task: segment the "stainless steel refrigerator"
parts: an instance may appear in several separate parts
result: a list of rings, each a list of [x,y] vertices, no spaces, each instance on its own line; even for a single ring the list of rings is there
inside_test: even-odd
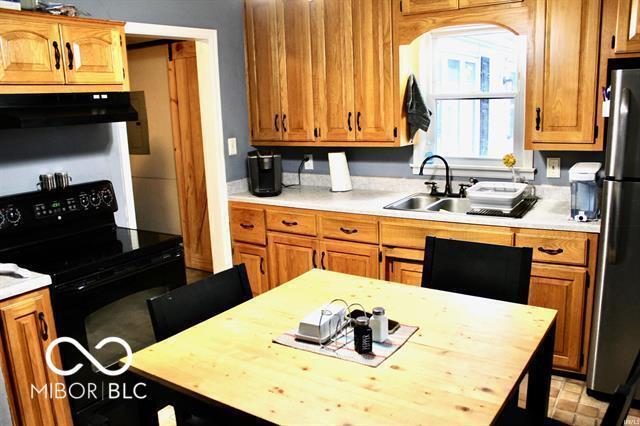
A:
[[[617,386],[625,382],[640,347],[640,69],[612,71],[612,93],[603,194],[602,223],[596,287],[596,294],[587,385],[590,390],[612,394]]]

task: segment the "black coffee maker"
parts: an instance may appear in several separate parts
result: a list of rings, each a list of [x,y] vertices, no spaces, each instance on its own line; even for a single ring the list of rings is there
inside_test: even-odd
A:
[[[249,190],[253,195],[261,197],[278,196],[282,191],[282,160],[281,155],[268,151],[253,151],[248,153],[247,164],[248,172]]]

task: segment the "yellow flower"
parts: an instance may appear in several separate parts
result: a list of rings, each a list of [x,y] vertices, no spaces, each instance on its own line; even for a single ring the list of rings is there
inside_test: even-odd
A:
[[[510,154],[505,155],[502,160],[504,165],[509,168],[513,168],[517,164],[517,160],[514,154],[510,153]]]

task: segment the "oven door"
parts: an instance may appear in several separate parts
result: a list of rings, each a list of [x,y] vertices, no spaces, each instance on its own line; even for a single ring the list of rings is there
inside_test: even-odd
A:
[[[116,343],[108,343],[99,350],[95,347],[105,338],[116,337],[123,339],[134,353],[156,342],[146,300],[162,294],[187,283],[182,247],[169,250],[140,258],[128,263],[97,272],[94,276],[54,287],[53,299],[58,335],[76,339],[105,369],[118,370],[117,362],[127,354],[125,348]],[[110,383],[123,384],[124,377],[112,377],[102,374],[85,355],[71,344],[62,343],[60,347],[62,362],[65,370],[70,370],[79,364],[83,365],[77,373],[66,377],[68,392],[75,383],[75,392],[69,392],[69,399],[76,424],[94,424],[96,418],[109,420],[109,424],[123,424],[112,417],[112,412],[122,412],[126,401],[115,398],[107,392]],[[87,389],[95,389],[93,394]]]

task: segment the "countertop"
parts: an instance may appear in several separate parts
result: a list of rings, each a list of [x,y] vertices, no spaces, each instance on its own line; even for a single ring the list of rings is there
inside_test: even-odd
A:
[[[7,299],[42,288],[48,286],[52,283],[51,278],[47,275],[40,274],[32,272],[32,276],[29,278],[22,278],[6,275],[0,275],[0,301]]]
[[[247,191],[229,194],[229,201],[245,202],[257,204],[305,209],[412,219],[482,225],[593,233],[600,233],[600,222],[581,223],[569,220],[570,202],[556,199],[540,199],[536,204],[533,209],[520,219],[480,216],[442,212],[420,212],[388,210],[383,207],[415,193],[415,191],[406,192],[359,189],[343,193],[333,193],[327,187],[309,186],[285,188],[280,196],[274,197],[255,197]]]

